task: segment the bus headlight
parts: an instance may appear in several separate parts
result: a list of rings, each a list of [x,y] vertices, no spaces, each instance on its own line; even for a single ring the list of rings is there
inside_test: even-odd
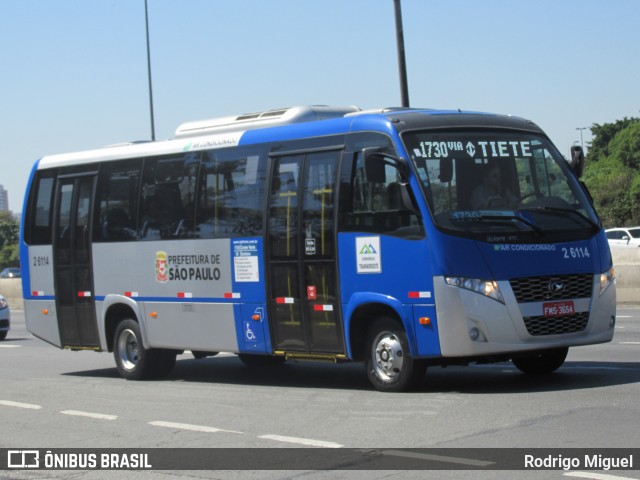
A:
[[[600,296],[608,289],[610,285],[615,283],[615,270],[612,266],[612,268],[606,272],[601,273],[600,278]]]
[[[449,285],[469,290],[483,295],[493,299],[501,303],[505,303],[497,282],[492,280],[485,280],[462,277],[445,277],[445,282]]]

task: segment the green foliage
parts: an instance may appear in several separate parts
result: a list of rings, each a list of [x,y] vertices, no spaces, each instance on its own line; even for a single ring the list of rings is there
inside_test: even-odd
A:
[[[583,180],[589,189],[593,197],[599,214],[606,228],[629,225],[640,225],[640,119],[630,119],[626,118],[609,124],[599,125],[593,125],[592,130],[594,137],[589,153],[585,174]]]
[[[6,267],[20,267],[19,251],[17,243],[16,245],[9,245],[0,247],[0,271]]]
[[[613,158],[622,164],[638,172],[640,168],[640,120],[626,127],[617,134],[610,143],[610,153]]]
[[[632,118],[630,119],[625,117],[624,119],[618,120],[614,123],[601,124],[593,124],[591,127],[591,131],[593,138],[589,148],[589,162],[596,162],[608,156],[609,156],[609,146],[619,132],[623,130],[631,124],[639,121],[639,119]]]
[[[17,220],[13,218],[10,214],[3,212],[0,215],[0,270],[6,267],[19,267],[20,265],[18,244],[19,240],[19,224]]]

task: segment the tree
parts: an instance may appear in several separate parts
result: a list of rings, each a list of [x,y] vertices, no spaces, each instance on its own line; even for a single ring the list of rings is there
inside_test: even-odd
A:
[[[0,269],[7,267],[19,267],[20,265],[18,244],[19,240],[19,223],[12,215],[7,212],[0,212]]]
[[[592,141],[589,147],[589,162],[596,162],[609,155],[609,145],[620,131],[624,130],[629,125],[639,121],[639,119],[625,117],[624,119],[618,120],[614,123],[607,123],[602,125],[598,124],[591,125]]]
[[[609,227],[640,224],[640,119],[634,118],[626,118],[609,124],[599,125],[595,123],[592,127],[592,133],[594,137],[589,153],[584,179],[593,197],[600,216],[605,226]]]

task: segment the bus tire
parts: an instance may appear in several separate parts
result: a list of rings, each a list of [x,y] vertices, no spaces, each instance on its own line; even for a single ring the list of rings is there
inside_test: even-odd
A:
[[[1,331],[0,334],[0,341],[6,340],[4,339],[7,337],[8,331]]]
[[[513,363],[521,372],[529,374],[548,374],[553,372],[562,366],[568,354],[568,347],[560,348],[541,351],[530,355],[518,356],[511,359]]]
[[[176,352],[172,350],[154,349],[144,349],[139,324],[131,319],[125,319],[117,325],[114,336],[113,352],[118,371],[122,377],[128,380],[139,380],[161,378],[169,374],[174,369],[176,358]]]
[[[424,378],[427,366],[425,361],[414,359],[411,355],[406,334],[399,322],[387,317],[376,319],[368,330],[367,336],[365,365],[368,377],[373,386],[378,390],[396,392],[409,390],[417,386]]]

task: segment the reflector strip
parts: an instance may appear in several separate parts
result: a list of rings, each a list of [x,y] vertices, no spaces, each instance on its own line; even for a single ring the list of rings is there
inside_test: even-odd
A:
[[[411,298],[431,298],[431,292],[429,291],[410,291],[412,292],[408,292],[408,297]]]
[[[314,311],[333,311],[333,305],[313,305]]]
[[[294,298],[292,297],[277,297],[276,299],[276,303],[279,304],[293,304],[294,302]]]
[[[76,295],[81,298],[87,298],[92,296],[92,293],[89,291],[81,291]]]
[[[180,298],[192,298],[192,293],[190,292],[178,292],[177,297]]]
[[[32,296],[43,296],[45,295],[44,291],[33,291],[32,294]]]
[[[224,298],[229,299],[237,299],[241,298],[241,294],[240,293],[228,292],[226,293],[224,293]]]
[[[134,292],[128,291],[123,294],[127,297],[138,297],[139,295],[139,293],[138,292]]]

